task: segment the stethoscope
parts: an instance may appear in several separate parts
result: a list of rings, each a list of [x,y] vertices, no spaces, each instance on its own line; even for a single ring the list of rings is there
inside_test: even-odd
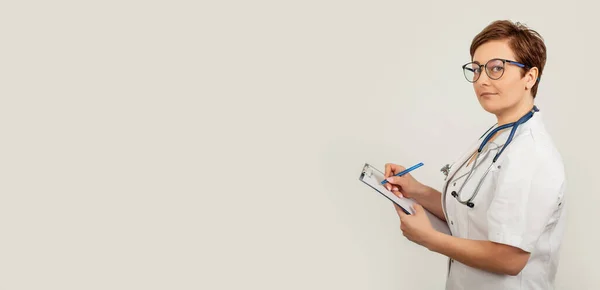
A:
[[[532,117],[534,113],[540,110],[534,105],[532,110],[515,122],[514,122],[500,126],[492,130],[496,124],[495,124],[482,135],[479,140],[485,136],[486,136],[476,152],[472,153],[469,157],[465,159],[458,169],[454,171],[454,172],[445,186],[444,193],[446,192],[449,183],[456,181],[454,177],[467,162],[472,159],[473,155],[476,154],[476,156],[472,167],[466,175],[466,179],[462,184],[458,191],[453,191],[451,194],[457,201],[471,208],[475,207],[473,201],[477,195],[479,190],[489,171],[493,167],[500,156],[512,140],[518,126],[528,121]],[[485,172],[483,176],[479,181],[471,197],[466,200],[461,199],[461,193],[466,183],[469,181],[474,170],[477,166],[478,160],[485,146],[489,141],[498,131],[506,129],[512,127],[509,137],[502,147],[496,154],[492,162]],[[448,177],[450,169],[450,165],[446,165],[440,170]],[[484,159],[484,161],[487,157],[487,153]],[[460,177],[461,179],[464,175]]]

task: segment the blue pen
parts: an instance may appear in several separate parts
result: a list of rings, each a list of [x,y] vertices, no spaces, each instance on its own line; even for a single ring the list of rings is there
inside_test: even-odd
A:
[[[423,164],[422,162],[421,162],[405,170],[400,172],[393,176],[402,176],[424,165]],[[386,179],[381,182],[382,185],[388,183],[387,179]]]

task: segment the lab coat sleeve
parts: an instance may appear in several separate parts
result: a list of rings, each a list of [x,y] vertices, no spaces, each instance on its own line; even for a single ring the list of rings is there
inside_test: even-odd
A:
[[[553,156],[551,150],[540,143],[536,143],[532,136],[523,136],[514,139],[503,153],[505,157],[496,173],[497,179],[494,195],[487,213],[488,227],[488,237],[490,241],[514,246],[528,252],[533,250],[539,238],[550,223],[559,206],[561,189],[564,179],[560,170],[559,163]]]

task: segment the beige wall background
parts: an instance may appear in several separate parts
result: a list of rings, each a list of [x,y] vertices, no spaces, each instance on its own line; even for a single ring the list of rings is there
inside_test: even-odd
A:
[[[556,285],[558,289],[597,289],[600,285],[596,264],[600,253],[596,221],[600,219],[597,120],[598,100],[596,51],[600,51],[595,10],[591,1],[495,1],[124,1],[3,1],[0,11],[0,289],[443,289],[447,260],[403,238],[393,205],[357,180],[365,161],[381,167],[387,162],[426,165],[413,173],[420,181],[439,187],[443,182],[440,170],[494,122],[494,118],[479,107],[471,85],[464,80],[460,66],[469,61],[468,48],[473,37],[493,19],[519,20],[543,34],[548,48],[548,60],[536,102],[565,160],[569,182],[569,218]]]

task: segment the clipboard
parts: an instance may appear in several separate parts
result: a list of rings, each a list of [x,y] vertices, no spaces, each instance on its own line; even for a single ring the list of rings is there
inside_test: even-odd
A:
[[[360,175],[359,180],[367,185],[397,205],[407,214],[411,215],[415,213],[413,206],[416,202],[413,198],[401,198],[385,188],[381,183],[385,178],[384,173],[367,163],[365,163]],[[446,221],[440,219],[432,213],[425,209],[424,209],[432,225],[437,231],[450,235],[452,234]]]

